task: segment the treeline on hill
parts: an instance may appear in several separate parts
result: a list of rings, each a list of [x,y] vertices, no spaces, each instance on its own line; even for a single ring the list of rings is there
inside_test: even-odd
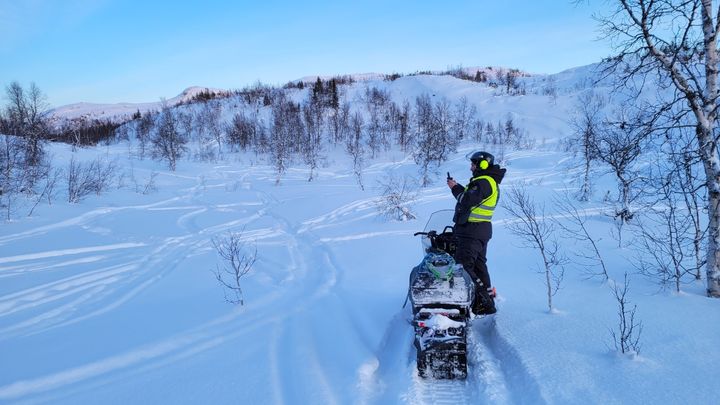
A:
[[[110,162],[95,161],[84,165],[74,161],[67,168],[53,168],[43,146],[50,141],[64,142],[78,147],[129,140],[133,155],[142,159],[148,157],[165,162],[173,171],[182,157],[209,161],[218,159],[228,152],[252,152],[267,159],[276,169],[278,184],[288,168],[299,163],[309,168],[308,180],[312,180],[331,149],[342,149],[350,156],[359,186],[364,187],[362,175],[365,162],[396,145],[418,163],[423,185],[428,184],[435,170],[464,139],[493,144],[501,155],[505,145],[522,148],[532,146],[527,133],[515,124],[511,115],[499,122],[483,121],[474,105],[463,99],[454,102],[425,93],[414,100],[394,101],[388,91],[377,87],[353,88],[353,94],[348,94],[354,81],[351,76],[339,76],[324,80],[319,78],[312,83],[293,82],[279,88],[259,84],[245,89],[222,93],[201,92],[188,102],[172,106],[163,102],[160,111],[136,112],[122,122],[80,119],[66,121],[59,125],[51,126],[45,113],[47,109],[42,92],[33,83],[27,91],[15,81],[6,88],[8,103],[0,113],[0,166],[0,206],[8,220],[19,207],[18,199],[33,201],[31,212],[42,200],[50,203],[57,193],[61,180],[66,186],[68,201],[77,202],[90,193],[101,193],[114,181]],[[152,184],[141,184],[131,175],[136,190],[148,191]],[[397,80],[398,74],[384,76],[386,81]]]
[[[395,145],[414,157],[420,168],[425,184],[435,167],[444,161],[463,139],[522,148],[531,146],[527,133],[515,124],[511,115],[499,123],[486,122],[479,118],[478,109],[464,98],[455,102],[425,94],[413,100],[394,101],[388,91],[377,87],[366,87],[349,98],[346,93],[348,88],[337,79],[317,80],[312,85],[296,84],[282,88],[256,87],[219,100],[211,100],[201,104],[173,107],[165,106],[159,111],[144,114],[120,127],[116,132],[121,137],[132,137],[137,141],[135,146],[138,157],[150,156],[166,161],[172,170],[179,158],[189,153],[195,158],[205,160],[217,159],[225,151],[251,151],[268,157],[276,169],[279,180],[290,165],[299,161],[308,166],[310,181],[330,148],[343,147],[359,168],[367,157],[373,158]],[[194,151],[187,146],[192,142]]]

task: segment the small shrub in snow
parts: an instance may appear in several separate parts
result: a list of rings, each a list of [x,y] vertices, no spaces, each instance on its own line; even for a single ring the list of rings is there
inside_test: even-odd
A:
[[[153,171],[143,184],[138,184],[140,183],[135,182],[135,188],[136,192],[145,195],[149,194],[153,192],[157,191],[156,179],[158,172]]]
[[[98,194],[108,189],[112,183],[116,166],[115,162],[105,163],[99,158],[92,161],[87,164],[78,163],[73,156],[70,162],[66,174],[68,198],[68,202],[73,203],[78,203],[86,196],[93,193]]]
[[[244,305],[244,301],[243,292],[241,286],[241,278],[250,272],[255,262],[257,255],[257,248],[254,247],[252,253],[248,253],[248,247],[242,233],[230,233],[222,237],[212,239],[212,243],[221,259],[224,261],[224,265],[217,265],[213,271],[217,280],[223,288],[225,299],[228,303]]]
[[[618,305],[618,326],[617,331],[611,328],[610,331],[615,348],[624,354],[638,355],[640,351],[640,338],[642,330],[642,322],[635,320],[637,305],[633,305],[630,309],[630,303],[626,296],[629,289],[629,280],[626,272],[624,276],[624,283],[621,285],[614,283],[611,288]]]
[[[381,181],[380,184],[382,194],[378,201],[377,209],[383,217],[389,220],[407,221],[416,218],[415,214],[411,211],[410,204],[415,201],[418,193],[417,181],[406,175],[400,180],[394,176],[390,176],[386,182]]]
[[[62,173],[62,169],[54,169],[48,173],[47,177],[45,177],[41,188],[39,192],[35,194],[35,197],[33,205],[27,215],[31,216],[36,208],[42,200],[46,200],[49,206],[51,205],[56,196],[57,191],[56,188],[58,181],[61,177]]]

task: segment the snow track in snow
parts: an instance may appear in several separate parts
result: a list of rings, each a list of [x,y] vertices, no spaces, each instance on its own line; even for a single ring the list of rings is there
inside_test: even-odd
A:
[[[276,403],[294,402],[299,398],[313,399],[314,403],[333,404],[341,403],[343,382],[338,381],[338,374],[331,371],[338,361],[343,361],[344,352],[331,342],[339,339],[352,345],[369,346],[367,338],[356,322],[356,314],[344,299],[338,283],[343,273],[330,246],[314,234],[317,224],[312,220],[297,225],[290,222],[283,214],[282,203],[266,195],[261,195],[267,214],[280,224],[280,230],[287,239],[286,246],[291,247],[291,265],[294,269],[292,278],[287,279],[284,288],[286,292],[274,305],[286,309],[279,314],[268,356],[271,362],[273,391],[277,393],[274,399]],[[332,327],[346,323],[350,326],[339,328]],[[326,218],[335,214],[330,213],[320,217]],[[298,364],[304,365],[301,370],[296,369]]]
[[[503,390],[493,389],[486,394],[507,399],[506,403],[525,404],[543,404],[548,402],[542,395],[538,382],[530,373],[524,361],[517,352],[511,341],[506,336],[511,336],[512,332],[503,328],[502,314],[499,313],[492,318],[492,327],[474,330],[487,348],[492,357],[488,360],[500,362],[499,370],[502,374],[502,379],[505,383]],[[496,371],[490,371],[490,379],[495,378]]]
[[[489,361],[488,349],[481,339],[477,338],[478,323],[486,320],[476,320],[467,327],[468,339],[468,375],[466,380],[445,380],[425,378],[420,377],[416,370],[416,360],[412,362],[413,371],[412,376],[412,383],[406,395],[406,401],[410,404],[416,405],[435,404],[473,404],[486,402],[484,393],[494,384],[503,384],[502,380],[490,377],[501,373],[497,371],[500,367],[497,363]],[[497,397],[492,403],[504,404],[508,402],[499,401]],[[482,327],[489,327],[484,321]]]
[[[409,404],[424,405],[467,405],[479,403],[473,401],[469,393],[472,389],[470,381],[450,380],[426,380],[414,373],[413,380],[413,384],[406,398]]]
[[[246,207],[256,207],[258,211],[237,219],[201,228],[196,219],[210,209],[197,200],[200,191],[206,187],[201,179],[183,195],[147,205],[127,207],[102,208],[56,224],[38,227],[32,230],[0,238],[0,245],[16,240],[71,226],[76,227],[92,228],[98,223],[124,210],[132,210],[144,216],[158,210],[191,210],[175,219],[179,234],[167,236],[151,246],[147,243],[131,242],[53,250],[37,253],[0,258],[0,264],[14,264],[0,268],[0,277],[19,275],[32,269],[36,271],[46,271],[50,268],[67,267],[84,263],[87,267],[79,267],[68,276],[6,295],[0,295],[0,318],[22,311],[26,314],[23,321],[9,324],[0,330],[0,340],[16,336],[27,336],[85,320],[103,314],[120,306],[156,283],[190,256],[210,248],[212,237],[228,231],[239,231],[246,225],[263,216],[265,211],[259,203],[254,205],[242,204]],[[244,236],[253,240],[278,236],[266,229],[256,229]],[[93,269],[92,263],[98,262],[109,265],[99,269]],[[57,258],[74,257],[64,263],[58,263]]]
[[[468,337],[468,355],[470,380],[477,384],[477,393],[480,398],[484,398],[486,402],[496,404],[507,404],[511,403],[503,369],[505,365],[502,361],[496,354],[489,343],[488,338],[495,326],[495,318],[494,317],[478,318],[472,321]]]
[[[496,328],[496,316],[474,319],[470,325],[468,337],[468,378],[464,381],[423,379],[414,372],[412,384],[405,398],[408,404],[477,404],[481,403],[502,404],[542,404],[547,402],[542,396],[538,385],[510,343],[499,334]],[[411,366],[415,367],[414,360]]]
[[[236,230],[262,216],[260,211],[247,217],[201,228],[197,223],[197,218],[207,212],[207,208],[177,205],[193,201],[195,187],[188,194],[145,206],[98,209],[69,220],[2,237],[0,245],[69,227],[94,228],[94,224],[129,208],[137,212],[168,209],[193,210],[175,220],[181,234],[164,237],[148,249],[149,243],[122,243],[54,250],[40,253],[5,257],[3,264],[13,264],[0,267],[0,275],[7,277],[19,276],[28,271],[45,271],[62,267],[77,267],[66,273],[51,273],[54,279],[0,296],[0,320],[7,317],[0,332],[0,340],[25,337],[81,322],[116,309],[156,283],[191,255],[209,249],[211,237],[226,231]],[[248,332],[232,325],[238,314],[208,322],[198,328],[114,355],[59,370],[52,373],[0,387],[0,399],[36,394],[49,395],[52,390],[62,388],[73,390],[72,386],[78,383],[93,384],[92,380],[134,368],[138,370],[151,369],[216,346],[229,338],[233,338]],[[253,236],[267,236],[267,231],[255,230]],[[63,262],[56,261],[65,257],[74,258]],[[98,269],[96,263],[108,264]],[[165,203],[172,203],[173,207],[164,207]]]
[[[153,203],[134,206],[120,207],[101,207],[69,219],[63,220],[53,224],[44,225],[21,232],[4,236],[0,236],[0,246],[7,244],[7,243],[23,239],[31,238],[51,232],[60,230],[64,228],[86,226],[100,218],[111,216],[121,211],[130,210],[137,210],[141,211],[168,204],[182,199],[182,197],[173,197],[165,200]]]
[[[481,403],[504,404],[545,403],[536,384],[509,343],[501,338],[495,327],[496,320],[494,316],[474,319],[468,327],[468,376],[466,380],[446,380],[428,379],[420,377],[416,370],[415,349],[412,345],[413,336],[412,327],[407,320],[411,317],[410,311],[406,309],[398,313],[389,324],[383,341],[378,351],[379,365],[372,370],[372,377],[361,375],[361,392],[368,393],[358,402],[363,404],[372,403],[378,404],[404,402],[413,405],[436,404],[477,404]],[[407,385],[407,391],[393,391],[391,387],[397,387]]]

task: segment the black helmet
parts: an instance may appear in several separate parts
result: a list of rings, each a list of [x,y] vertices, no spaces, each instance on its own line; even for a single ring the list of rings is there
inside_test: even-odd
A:
[[[479,169],[484,170],[490,167],[494,164],[494,156],[487,152],[482,151],[478,151],[469,155],[469,160],[476,165]]]

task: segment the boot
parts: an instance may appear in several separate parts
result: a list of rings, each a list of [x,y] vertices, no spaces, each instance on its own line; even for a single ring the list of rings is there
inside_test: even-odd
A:
[[[483,288],[479,288],[472,306],[472,312],[477,315],[486,315],[493,314],[497,312],[493,299],[487,290]]]

